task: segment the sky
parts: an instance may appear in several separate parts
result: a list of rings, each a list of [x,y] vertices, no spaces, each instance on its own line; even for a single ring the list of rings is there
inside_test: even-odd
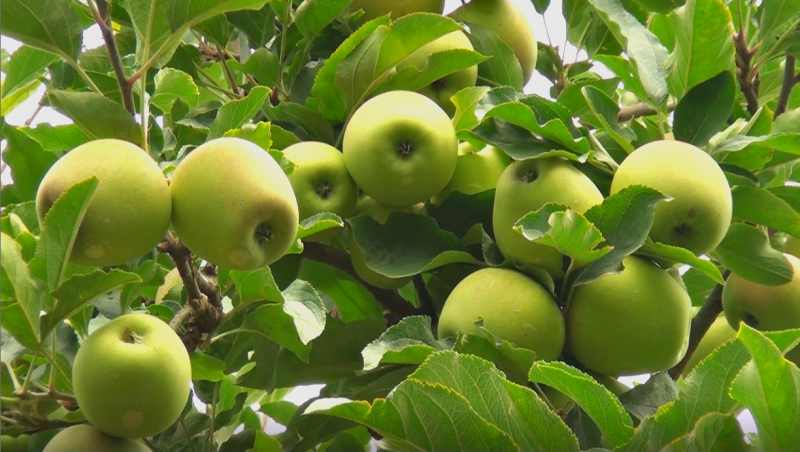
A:
[[[524,11],[531,21],[537,40],[558,47],[562,53],[564,61],[573,62],[586,59],[586,52],[577,53],[577,49],[566,41],[566,26],[562,13],[562,0],[552,0],[549,8],[544,15],[537,14],[531,0],[511,0]],[[43,84],[35,94],[5,118],[10,125],[21,126],[32,116],[46,89]],[[68,124],[72,121],[49,107],[43,107],[31,123],[32,128],[41,123],[48,123],[52,125]],[[549,98],[551,82],[535,71],[532,79],[524,88],[524,92]],[[322,385],[312,385],[294,389],[285,399],[298,405],[317,395]],[[85,30],[83,43],[87,50],[104,45],[97,25]],[[745,410],[739,418],[746,433],[756,431],[752,416]],[[20,46],[19,42],[4,36],[0,40],[0,47],[11,53]],[[647,375],[631,377],[622,377],[621,381],[631,386],[635,383],[644,383],[649,379]],[[462,5],[460,0],[446,0],[445,15]],[[11,183],[10,171],[6,168],[1,177],[3,185]],[[280,426],[270,422],[267,432],[272,434],[284,429]],[[611,74],[601,66],[594,69],[605,78]],[[2,140],[1,147],[5,149],[6,141]]]

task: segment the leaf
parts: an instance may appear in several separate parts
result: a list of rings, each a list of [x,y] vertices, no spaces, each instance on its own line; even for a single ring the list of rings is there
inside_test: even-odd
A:
[[[251,46],[257,49],[264,47],[275,34],[276,30],[275,21],[275,15],[269,4],[256,11],[248,10],[234,11],[226,13],[229,22],[247,35]]]
[[[256,49],[248,58],[247,61],[243,64],[235,60],[226,60],[229,67],[239,70],[255,77],[258,84],[269,87],[274,86],[278,80],[281,66],[277,56],[264,47]]]
[[[653,33],[648,30],[631,14],[624,7],[619,0],[589,0],[613,34],[622,45],[633,63],[645,92],[651,101],[658,104],[668,95],[666,79],[667,71],[668,52]]]
[[[478,65],[478,76],[481,83],[496,86],[509,86],[518,91],[522,91],[524,82],[522,68],[518,59],[511,48],[501,40],[497,32],[473,22],[469,24],[468,36],[475,50],[481,54],[490,57]]]
[[[336,306],[340,319],[346,323],[369,318],[383,318],[383,309],[372,293],[348,274],[334,267],[321,263],[306,259],[302,263],[297,274],[297,278],[307,281],[315,288],[332,299]]]
[[[300,360],[307,362],[311,347],[301,341],[294,318],[285,312],[282,304],[265,304],[247,313],[241,327],[233,331],[257,334],[285,348],[298,356]]]
[[[219,110],[216,117],[210,126],[207,140],[222,137],[227,131],[241,127],[251,119],[259,112],[266,101],[270,93],[270,89],[262,86],[258,86],[253,88],[245,98],[231,101],[223,105]]]
[[[590,376],[564,363],[557,362],[535,362],[530,370],[529,377],[531,381],[549,386],[559,391],[571,399],[589,415],[603,433],[604,436],[614,447],[624,445],[634,434],[633,422],[616,396]]]
[[[90,141],[83,132],[80,127],[74,124],[62,125],[54,126],[47,123],[40,123],[36,127],[32,128],[25,127],[21,129],[27,135],[38,142],[45,151],[51,152],[72,150],[80,145]]]
[[[297,279],[290,284],[282,293],[284,298],[283,309],[286,313],[292,317],[299,337],[303,344],[307,344],[321,334],[325,327],[326,321],[326,310],[323,302],[319,294],[308,282]]]
[[[77,61],[82,43],[82,29],[78,15],[68,2],[57,0],[39,0],[32,2],[25,0],[4,0],[0,6],[0,17],[4,18],[0,24],[3,35],[17,40],[30,46],[54,53],[72,62]]]
[[[284,301],[283,295],[278,287],[273,277],[271,269],[267,266],[256,270],[249,271],[231,270],[229,273],[230,278],[236,286],[238,294],[237,298],[240,304],[245,304],[261,300],[280,303]]]
[[[343,13],[353,0],[305,0],[297,9],[295,13],[295,24],[302,35],[309,41],[313,41],[316,35]]]
[[[447,76],[474,66],[485,60],[484,56],[472,50],[464,49],[449,49],[451,50],[440,51],[430,55],[423,66],[419,67],[411,65],[400,70],[388,78],[386,82],[380,85],[373,93],[379,93],[398,90],[419,91],[442,79]]]
[[[520,233],[528,240],[554,248],[574,261],[576,266],[584,266],[602,257],[612,251],[613,247],[606,246],[598,247],[605,241],[599,230],[583,216],[565,206],[557,205],[548,203],[536,212],[529,213],[518,221],[513,227],[516,232]]]
[[[737,335],[738,341],[742,342],[752,356],[752,361],[745,365],[741,372],[731,384],[730,396],[749,408],[757,423],[760,442],[764,450],[796,450],[800,442],[800,425],[796,422],[800,414],[800,371],[796,365],[788,361],[777,346],[761,333],[743,323]]]
[[[693,253],[686,249],[654,241],[648,237],[642,247],[637,250],[635,254],[651,258],[664,259],[675,262],[689,265],[705,274],[717,283],[723,284],[724,280],[720,271],[714,264],[707,260],[699,258]]]
[[[644,384],[635,386],[630,390],[618,397],[620,401],[626,410],[633,416],[640,421],[655,414],[660,407],[675,400],[678,396],[679,392],[678,384],[665,372],[652,375]]]
[[[62,321],[76,314],[97,297],[106,293],[114,291],[130,283],[142,282],[139,275],[118,269],[111,269],[108,273],[96,268],[92,273],[75,275],[61,283],[51,294],[56,299],[56,303],[52,310],[41,318],[41,327],[42,335],[45,336],[53,330]]]
[[[779,37],[773,35],[781,25],[795,17],[800,11],[800,1],[796,0],[775,0],[766,2],[759,6],[760,17],[759,33],[765,43],[771,43]]]
[[[40,241],[35,254],[30,263],[31,273],[45,281],[48,289],[52,292],[62,284],[77,233],[86,211],[99,184],[99,180],[94,176],[70,187],[57,199],[45,216]]]
[[[192,380],[203,380],[215,382],[222,381],[225,377],[224,371],[225,369],[225,362],[217,358],[195,350],[190,356],[191,360]]]
[[[294,124],[300,127],[307,134],[311,141],[317,141],[332,144],[335,142],[333,129],[328,121],[319,113],[299,104],[291,102],[283,102],[273,108],[268,102],[264,106],[264,110],[268,118],[273,122]]]
[[[331,212],[321,212],[302,220],[297,234],[297,239],[302,239],[326,230],[339,227],[344,227],[344,221],[337,215]]]
[[[4,101],[10,95],[32,82],[36,82],[34,85],[37,89],[41,82],[39,81],[44,75],[47,66],[59,59],[58,55],[29,46],[23,45],[12,54],[7,67],[4,71],[6,75],[2,85],[2,96]],[[3,114],[7,115],[6,108],[3,108]]]
[[[452,122],[456,131],[469,130],[479,124],[481,118],[477,117],[476,110],[480,100],[489,92],[490,88],[482,86],[468,87],[459,91],[452,96],[451,100],[455,106],[455,113]]]
[[[730,227],[724,239],[712,253],[715,259],[738,276],[761,285],[770,286],[777,286],[786,284],[792,281],[794,272],[792,265],[782,253],[771,246],[769,238],[764,231],[744,223],[734,223]]]
[[[708,296],[716,285],[718,283],[706,274],[694,268],[689,268],[682,276],[683,281],[691,298],[693,306],[698,307],[702,306]]]
[[[37,349],[40,342],[40,335],[39,318],[42,305],[40,282],[32,278],[28,266],[23,259],[20,245],[9,235],[2,233],[0,243],[2,250],[0,254],[0,262],[3,294],[1,308],[3,321],[2,326],[4,330],[9,332],[20,344],[30,349]]]
[[[123,288],[120,294],[120,301],[119,312],[126,312],[137,296],[142,288],[149,284],[158,283],[154,280],[159,269],[155,260],[145,260],[140,266],[132,271],[141,278],[141,283],[132,283]],[[159,279],[163,282],[163,278],[159,275]]]
[[[671,452],[685,451],[700,452],[744,452],[750,449],[744,438],[740,424],[735,416],[731,414],[711,413],[700,419],[691,432],[668,446],[665,450]]]
[[[189,109],[196,107],[199,99],[199,90],[192,78],[189,74],[173,68],[164,68],[157,73],[154,78],[155,87],[155,91],[150,101],[150,103],[166,113],[171,113],[174,102],[179,99],[185,103]]]
[[[241,128],[228,130],[224,133],[223,137],[235,137],[250,141],[265,150],[270,150],[273,146],[271,134],[272,134],[272,125],[268,122],[259,122],[256,124],[244,124]]]
[[[47,93],[47,97],[51,105],[58,111],[73,120],[89,138],[93,140],[107,138],[113,138],[128,141],[139,146],[141,140],[141,129],[131,114],[124,109],[121,105],[99,94],[91,92],[75,92],[49,89]]]
[[[475,323],[482,335],[482,336],[460,333],[455,340],[452,350],[464,354],[474,355],[487,360],[495,364],[499,370],[505,374],[506,378],[515,383],[522,385],[528,385],[528,372],[536,359],[536,355],[534,351],[518,347],[505,340],[494,335],[483,326],[483,319]]]
[[[411,316],[403,318],[400,322],[386,330],[380,337],[366,346],[362,352],[364,363],[363,370],[368,371],[376,369],[382,364],[422,364],[432,353],[448,348],[434,338],[431,326],[431,319],[426,316]]]
[[[634,152],[634,148],[630,141],[635,140],[635,134],[629,129],[624,129],[620,127],[618,120],[620,109],[615,101],[598,88],[590,85],[580,89],[589,107],[593,114],[597,124],[605,131],[628,153]]]
[[[6,116],[10,114],[18,107],[33,96],[41,84],[40,80],[32,80],[8,95],[3,95],[2,100],[0,103],[0,114]]]
[[[692,88],[679,102],[674,113],[674,121],[673,130],[675,139],[681,141],[690,143],[696,146],[704,146],[720,130],[725,126],[732,111],[736,93],[736,84],[732,72],[726,70]]]
[[[761,188],[739,186],[732,188],[733,210],[733,216],[741,220],[771,227],[794,236],[800,237],[800,214],[796,211],[785,201],[769,191]]]
[[[5,121],[2,126],[3,139],[7,142],[2,154],[3,160],[9,167],[13,184],[8,189],[12,191],[20,202],[31,201],[35,200],[40,182],[53,164],[58,160],[58,156],[45,150],[34,140],[29,137],[19,129],[9,125]]]

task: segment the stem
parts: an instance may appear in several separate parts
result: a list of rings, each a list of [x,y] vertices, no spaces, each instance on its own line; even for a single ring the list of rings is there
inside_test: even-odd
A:
[[[291,2],[286,6],[284,17],[282,21],[281,45],[280,50],[279,57],[280,71],[278,77],[278,85],[284,97],[288,97],[287,92],[283,84],[284,69],[284,62],[287,36],[289,27],[288,23],[292,9]]]
[[[738,74],[740,87],[747,101],[747,108],[752,116],[759,110],[759,103],[757,91],[758,80],[757,71],[754,75],[751,65],[752,56],[746,41],[746,31],[741,29],[739,33],[734,35],[733,38],[736,51],[736,63],[738,70]]]
[[[38,114],[39,114],[43,107],[44,106],[40,103],[32,114],[25,122],[24,124],[26,127],[30,127],[30,126]]]
[[[239,92],[236,82],[232,73],[230,69],[226,63],[226,59],[219,45],[217,45],[217,52],[220,60],[220,64],[223,66],[225,74],[229,82],[232,92],[237,93]]]
[[[21,389],[21,385],[15,371],[13,369],[10,363],[9,362],[5,362],[7,368],[13,384],[15,391],[19,391]]]
[[[714,322],[722,312],[722,297],[723,285],[717,284],[707,298],[699,311],[692,320],[690,334],[688,350],[684,357],[679,363],[669,370],[669,374],[674,380],[678,380],[692,356],[700,342]],[[723,279],[727,279],[730,274],[730,270],[726,270],[723,274]]]
[[[208,446],[209,451],[214,451],[213,440],[215,428],[216,408],[218,402],[219,396],[220,387],[219,383],[216,383],[214,389],[212,404],[210,408],[210,424],[208,440],[206,444]]]
[[[146,91],[146,76],[140,80],[140,115],[141,119],[142,141],[141,146],[144,151],[149,154],[148,134],[149,132],[149,104]]]
[[[791,93],[795,85],[795,72],[796,58],[791,55],[787,55],[785,62],[785,69],[783,82],[779,98],[774,115],[775,119],[777,117],[786,111]]]
[[[643,102],[640,102],[620,109],[618,116],[618,121],[623,122],[631,119],[637,117],[650,116],[658,114],[658,110]],[[667,105],[667,112],[672,112],[677,106],[677,102],[669,102]]]
[[[36,362],[38,359],[41,350],[40,348],[35,351],[30,367],[23,382],[22,386],[19,393],[25,395],[28,391],[30,384],[30,380],[33,373],[36,367]]]
[[[196,450],[192,441],[192,438],[186,426],[183,418],[179,416],[178,421],[180,426],[189,440],[189,445],[192,452],[196,452]]]
[[[84,70],[79,66],[77,62],[68,58],[64,60],[72,67],[90,88],[93,91],[98,94],[105,95],[95,84]]]
[[[133,116],[135,113],[135,108],[132,89],[132,85],[128,81],[126,77],[118,48],[115,39],[110,18],[108,14],[108,7],[107,0],[89,0],[88,4],[96,22],[100,28],[111,64],[118,82],[124,106]]]

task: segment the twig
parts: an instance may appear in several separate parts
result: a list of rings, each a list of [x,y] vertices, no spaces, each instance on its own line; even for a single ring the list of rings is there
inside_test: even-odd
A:
[[[785,112],[787,108],[792,90],[797,82],[795,74],[796,58],[791,55],[787,55],[785,62],[785,69],[783,82],[779,98],[774,115],[775,118]]]
[[[217,52],[220,60],[220,64],[223,66],[225,73],[230,85],[232,92],[239,93],[239,89],[238,88],[234,77],[230,69],[226,63],[225,59],[225,55],[224,55],[220,46],[217,46]]]
[[[640,102],[620,109],[618,116],[618,121],[623,122],[631,119],[637,117],[656,115],[659,111],[644,102]],[[669,102],[667,105],[667,112],[673,112],[677,105],[676,102]]]
[[[753,54],[748,48],[745,30],[743,28],[739,33],[735,34],[733,38],[736,51],[736,64],[740,87],[747,101],[747,108],[751,115],[755,114],[759,110],[758,89],[759,82],[758,73],[754,74],[751,65]]]
[[[706,299],[703,305],[691,322],[691,326],[688,350],[684,357],[679,363],[669,370],[669,374],[674,380],[678,380],[699,344],[711,326],[722,312],[722,297],[723,285],[717,284]],[[730,274],[730,270],[726,270],[723,274],[723,279],[727,279]]]
[[[373,295],[383,307],[391,313],[390,324],[396,323],[402,318],[408,316],[417,314],[416,310],[406,299],[399,295],[396,291],[384,289],[372,286],[358,276],[352,264],[350,257],[346,252],[330,246],[313,242],[304,242],[304,250],[301,256],[311,260],[327,264],[340,270],[348,274],[364,285]]]
[[[420,303],[419,314],[429,316],[432,320],[436,320],[436,312],[432,302],[432,299],[421,274],[418,274],[413,277],[413,284]]]
[[[107,0],[90,0],[88,3],[96,22],[100,28],[111,64],[118,82],[124,106],[131,115],[136,115],[135,106],[133,97],[132,84],[129,83],[125,74],[120,55],[116,42],[108,13],[108,7]]]
[[[191,251],[181,242],[171,234],[169,232],[158,246],[159,251],[169,254],[175,263],[185,287],[190,300],[204,300],[204,295],[200,290],[196,278],[194,264],[193,266]]]
[[[32,123],[43,107],[44,106],[40,103],[29,118],[25,121],[24,126],[29,127]]]

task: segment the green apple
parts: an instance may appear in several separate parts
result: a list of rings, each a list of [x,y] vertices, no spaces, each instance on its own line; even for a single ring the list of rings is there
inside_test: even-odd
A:
[[[785,253],[790,254],[796,257],[800,257],[800,238],[792,236],[788,236],[784,248]]]
[[[773,125],[772,133],[796,133],[800,132],[800,108],[786,110],[784,113],[775,118]]]
[[[448,185],[438,194],[432,198],[432,204],[437,205],[442,204],[452,192],[456,191],[468,194],[474,194],[495,188],[500,177],[510,161],[509,157],[500,149],[490,145],[486,146],[480,150],[476,150],[469,142],[462,142],[459,146],[459,154],[455,171]]]
[[[345,129],[343,141],[343,152],[348,171],[364,193],[380,203],[388,206],[405,207],[426,201],[438,193],[447,185],[455,171],[458,155],[458,143],[454,127],[446,113],[433,101],[418,93],[407,91],[390,91],[379,95],[367,101],[356,110]]]
[[[298,203],[289,180],[278,163],[263,149],[252,142],[237,138],[218,138],[199,146],[180,162],[173,174],[170,187],[173,201],[172,224],[178,236],[191,251],[203,259],[223,268],[248,271],[267,266],[285,255],[295,241],[299,222]]]
[[[455,106],[450,98],[459,90],[476,85],[478,74],[478,65],[455,72],[437,80],[418,91],[435,102],[450,116],[455,115]],[[464,32],[459,30],[448,34],[424,45],[412,53],[397,66],[398,71],[410,66],[414,66],[421,70],[427,65],[429,57],[436,53],[458,49],[474,50],[472,43]]]
[[[530,242],[519,233],[513,230],[514,224],[527,214],[538,210],[547,203],[552,203],[566,205],[579,213],[583,213],[593,206],[602,203],[604,198],[596,186],[586,175],[566,161],[556,157],[555,158],[533,159],[514,162],[505,169],[497,183],[493,214],[493,224],[496,243],[505,257],[523,264],[531,264],[545,269],[555,278],[563,277],[563,255],[554,248]]]
[[[128,439],[114,437],[104,433],[92,426],[87,424],[79,424],[67,428],[61,431],[52,438],[42,452],[150,452],[150,448],[142,442]],[[8,452],[4,448],[2,452]]]
[[[391,14],[391,19],[395,20],[401,17],[412,13],[421,12],[426,12],[440,14],[444,11],[445,0],[354,0],[347,9],[352,13],[362,9],[364,13],[358,22],[363,23],[368,21],[387,14]]]
[[[71,262],[81,265],[103,267],[123,264],[139,257],[154,249],[168,231],[172,209],[172,202],[167,181],[157,163],[142,149],[128,142],[115,139],[99,139],[81,145],[60,158],[48,171],[39,185],[36,198],[36,208],[40,224],[45,226],[45,216],[57,199],[72,186],[93,176],[97,177],[99,182],[81,223],[69,258]]]
[[[538,283],[524,274],[510,269],[489,267],[479,270],[469,275],[457,284],[446,300],[439,319],[438,330],[438,338],[455,337],[460,332],[482,336],[482,331],[474,324],[482,317],[484,327],[491,333],[520,347],[534,351],[537,358],[546,361],[558,360],[564,346],[565,336],[565,328],[564,319],[556,302],[549,292]]]
[[[722,293],[723,311],[731,327],[738,331],[741,321],[760,331],[778,331],[782,330],[800,328],[800,258],[788,254],[784,254],[794,269],[793,281],[777,286],[766,286],[749,281],[733,273],[728,277]],[[796,347],[786,354],[786,358],[800,366],[800,347]]]
[[[538,46],[530,19],[512,0],[471,0],[448,15],[455,20],[469,24],[473,23],[487,28],[495,32],[498,36],[514,53],[521,65],[524,85],[530,81],[535,68],[538,55]]]
[[[28,452],[29,436],[24,434],[23,434],[16,437],[5,435],[0,436],[0,451],[5,452]]]
[[[720,315],[712,324],[687,362],[682,375],[686,376],[704,359],[724,343],[737,337],[737,332],[732,328],[724,315]]]
[[[685,248],[698,255],[712,251],[725,237],[732,219],[732,198],[729,184],[722,170],[712,157],[700,149],[688,143],[670,140],[661,140],[648,143],[631,153],[622,163],[614,176],[610,190],[612,195],[631,185],[643,185],[657,190],[673,199],[669,202],[663,201],[656,206],[654,222],[649,235],[654,241]]]
[[[592,372],[615,377],[659,372],[668,369],[678,363],[684,356],[688,347],[692,308],[690,296],[667,271],[644,259],[632,255],[623,259],[624,270],[620,273],[608,274],[595,281],[575,287],[567,309],[567,346],[572,355],[586,368]]]
[[[107,434],[121,438],[136,439],[156,435],[171,426],[182,412],[189,398],[192,373],[189,355],[181,339],[171,327],[159,318],[146,314],[135,313],[120,316],[101,326],[89,335],[78,350],[73,367],[73,390],[77,403],[86,419],[95,427]]]
[[[376,219],[379,223],[384,224],[388,219],[392,212],[399,211],[411,213],[422,214],[425,208],[425,203],[419,203],[412,206],[402,207],[394,207],[381,204],[368,196],[363,196],[357,203],[354,215],[359,215],[366,214],[371,216]]]
[[[358,189],[347,169],[342,152],[334,147],[322,142],[300,142],[284,149],[284,156],[297,165],[288,176],[297,200],[300,220],[325,212],[333,213],[344,219],[353,216],[358,199]],[[328,238],[337,233],[339,228],[333,228],[303,239],[306,240],[322,240]]]

